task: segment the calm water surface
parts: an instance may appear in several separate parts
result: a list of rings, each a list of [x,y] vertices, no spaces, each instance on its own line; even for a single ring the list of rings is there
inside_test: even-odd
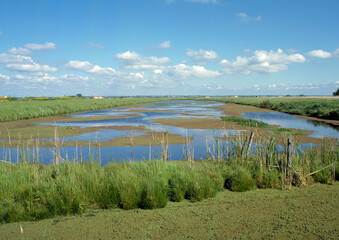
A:
[[[207,148],[212,149],[216,145],[215,137],[222,137],[226,132],[228,136],[239,133],[239,131],[233,130],[197,129],[187,129],[179,127],[162,125],[154,122],[152,120],[163,118],[181,119],[204,118],[214,118],[218,119],[225,114],[219,108],[225,104],[214,102],[209,102],[176,100],[146,104],[136,109],[148,111],[156,110],[169,111],[167,112],[137,112],[138,116],[134,116],[117,119],[110,119],[91,121],[78,121],[68,122],[46,123],[40,124],[43,126],[47,125],[66,126],[73,126],[82,128],[93,127],[116,126],[126,126],[143,127],[147,130],[127,130],[101,129],[95,132],[84,133],[83,135],[60,138],[58,140],[67,142],[72,141],[106,142],[114,138],[131,136],[136,137],[143,136],[149,134],[149,130],[161,132],[169,132],[173,134],[177,134],[183,137],[194,137],[189,146],[186,144],[168,145],[168,150],[169,160],[180,160],[185,158],[189,147],[194,148],[194,155],[195,159],[205,159],[208,155]],[[103,147],[99,148],[91,147],[61,147],[60,150],[61,157],[65,159],[83,158],[84,161],[88,160],[89,156],[100,157],[103,166],[112,161],[116,162],[130,160],[137,161],[160,158],[162,150],[162,146],[124,146],[122,147]],[[298,118],[282,113],[261,112],[257,113],[243,113],[244,117],[263,121],[269,124],[279,125],[286,128],[295,128],[315,131],[310,136],[319,138],[326,137],[338,138],[338,129],[332,127],[328,125],[321,125],[317,122]],[[70,115],[75,118],[94,117],[121,116],[126,116],[132,113],[134,108],[120,108],[116,109],[100,110]],[[39,148],[39,161],[46,164],[51,163],[55,151],[51,148]],[[17,149],[0,148],[0,158],[16,160],[20,154]],[[29,155],[36,155],[36,149],[27,149]],[[310,144],[302,144],[301,147],[306,148],[310,147]],[[45,138],[40,140],[54,140]],[[229,143],[223,142],[224,145]]]

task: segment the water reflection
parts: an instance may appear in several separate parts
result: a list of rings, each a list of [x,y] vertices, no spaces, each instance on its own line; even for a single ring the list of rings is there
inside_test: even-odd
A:
[[[285,113],[275,112],[250,112],[246,113],[242,113],[243,117],[256,120],[262,121],[269,124],[278,125],[285,128],[293,128],[297,129],[315,131],[309,135],[310,137],[321,138],[327,137],[334,138],[339,138],[339,127],[333,127],[332,125],[324,123],[319,124],[319,122],[295,117]]]

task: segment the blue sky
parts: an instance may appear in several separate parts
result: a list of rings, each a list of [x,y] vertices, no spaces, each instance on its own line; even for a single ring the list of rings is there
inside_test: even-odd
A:
[[[60,96],[77,94],[113,96],[118,95],[163,95],[167,94],[186,95],[283,95],[289,94],[329,95],[339,87],[339,1],[335,0],[149,0],[101,0],[83,1],[44,0],[36,1],[0,0],[0,95],[21,96]]]

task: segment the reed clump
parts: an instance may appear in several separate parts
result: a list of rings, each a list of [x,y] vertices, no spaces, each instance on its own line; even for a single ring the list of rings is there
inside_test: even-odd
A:
[[[165,158],[150,161],[111,163],[102,168],[100,159],[96,160],[92,154],[89,162],[67,160],[55,161],[50,165],[41,165],[32,155],[28,157],[23,148],[20,161],[16,164],[6,161],[0,163],[0,223],[45,219],[59,215],[81,214],[88,208],[110,208],[133,209],[137,208],[152,209],[165,207],[169,201],[179,202],[185,199],[193,202],[212,197],[224,189],[240,192],[248,191],[257,188],[278,188],[289,189],[292,185],[299,186],[307,186],[315,182],[333,184],[338,178],[338,162],[339,156],[338,143],[327,140],[320,146],[308,149],[301,149],[291,135],[282,140],[282,144],[277,144],[273,135],[262,135],[257,131],[247,132],[232,136],[225,136],[223,140],[216,140],[217,147],[210,147],[208,160],[196,161],[190,157],[189,161],[178,161],[172,162]]]

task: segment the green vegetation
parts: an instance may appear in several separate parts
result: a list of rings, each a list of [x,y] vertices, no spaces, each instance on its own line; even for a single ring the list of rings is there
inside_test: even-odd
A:
[[[209,98],[208,101],[216,101],[228,103],[234,103],[254,106],[264,108],[271,109],[276,111],[305,116],[322,118],[325,119],[339,120],[339,103],[338,99],[324,98],[316,98],[294,97],[256,97],[258,98],[250,97],[233,98],[231,97],[221,97],[217,98]],[[198,99],[201,100],[207,100],[205,99]]]
[[[127,211],[119,209],[88,209],[84,214],[75,216],[57,217],[34,222],[11,223],[0,225],[0,239],[6,240],[19,239],[39,240],[44,239],[72,239],[76,240],[91,239],[311,239],[338,239],[338,232],[339,183],[334,185],[316,184],[309,188],[299,188],[293,187],[288,191],[282,191],[274,189],[261,189],[240,193],[229,191],[221,191],[214,197],[194,204],[189,201],[169,202],[165,208],[150,210],[135,209]],[[19,231],[22,226],[23,232]]]
[[[217,147],[213,147],[207,161],[185,161],[179,162],[155,161],[112,163],[104,167],[100,166],[99,161],[91,161],[82,163],[65,161],[61,164],[41,165],[37,161],[22,153],[21,163],[15,164],[8,162],[0,164],[0,222],[5,223],[11,222],[37,220],[62,215],[82,214],[88,208],[152,209],[165,207],[169,201],[179,202],[185,199],[194,202],[213,197],[225,188],[234,191],[241,192],[259,188],[288,188],[292,185],[299,186],[306,186],[314,182],[332,184],[334,180],[334,172],[338,173],[338,162],[339,152],[336,143],[327,143],[318,148],[304,151],[291,147],[289,154],[289,160],[286,159],[286,148],[276,145],[275,140],[271,137],[269,141],[261,139],[261,144],[253,149],[253,154],[249,152],[251,142],[247,142],[247,136],[243,135],[236,139],[229,139],[230,144],[225,148],[216,140]]]
[[[304,133],[303,131],[299,130],[294,130],[283,128],[274,128],[270,127],[270,125],[261,121],[259,121],[251,119],[247,119],[242,117],[228,116],[224,116],[220,118],[224,121],[234,122],[242,126],[248,127],[263,128],[273,132],[274,134],[285,135],[303,135]]]
[[[117,107],[121,106],[148,103],[161,101],[166,99],[139,98],[131,99],[110,98],[102,99],[85,99],[77,97],[66,97],[62,98],[57,98],[51,99],[37,98],[26,100],[25,98],[23,99],[12,101],[0,102],[0,122],[5,122],[17,120],[27,119],[51,116],[59,115],[77,112],[94,110]]]
[[[333,91],[333,96],[339,96],[339,88],[337,88],[337,89],[334,93]]]

